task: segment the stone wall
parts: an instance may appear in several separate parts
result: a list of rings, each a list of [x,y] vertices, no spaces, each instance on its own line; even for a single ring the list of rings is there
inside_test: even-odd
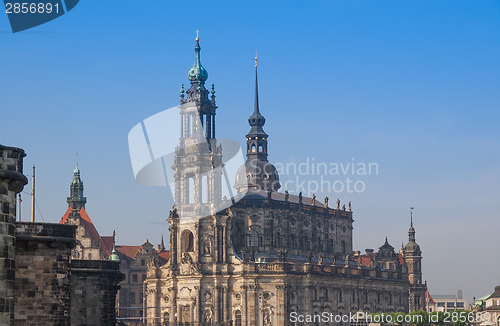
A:
[[[71,287],[71,278],[70,263],[71,251],[75,245],[75,226],[44,223],[35,223],[17,222],[16,227],[16,245],[15,316],[14,325],[70,325]]]
[[[117,292],[119,288],[118,283],[125,277],[119,270],[119,262],[111,261],[83,260],[72,260],[71,265],[71,272],[72,276],[71,285],[71,325],[94,325],[107,326],[116,325],[115,305]]]
[[[23,174],[23,159],[26,155],[22,149],[4,146],[0,145],[0,325],[11,325],[14,317],[14,290],[15,286],[14,282],[15,276],[15,227],[14,227],[16,208],[16,194],[22,190],[27,181],[26,177]]]

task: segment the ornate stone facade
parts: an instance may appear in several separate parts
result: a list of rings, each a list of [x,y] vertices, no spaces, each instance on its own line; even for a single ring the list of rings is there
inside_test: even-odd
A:
[[[325,311],[334,314],[362,311],[369,312],[386,312],[407,311],[412,307],[409,303],[410,283],[405,262],[394,253],[394,248],[388,244],[364,263],[359,254],[356,259],[352,247],[353,214],[349,202],[348,209],[338,201],[335,209],[330,207],[326,198],[323,205],[313,198],[277,192],[280,187],[278,175],[273,165],[267,160],[268,152],[267,146],[268,136],[262,129],[265,121],[259,110],[256,78],[255,106],[253,115],[249,119],[251,130],[247,135],[247,163],[239,170],[235,184],[236,190],[248,185],[249,191],[230,207],[199,219],[186,218],[186,212],[195,211],[206,205],[202,200],[201,188],[194,183],[194,201],[187,200],[191,189],[184,183],[176,183],[176,203],[168,218],[170,237],[170,258],[165,265],[154,261],[148,268],[146,283],[148,325],[246,325],[250,326],[291,325],[290,314],[319,314]],[[189,73],[191,84],[187,100],[182,93],[181,105],[191,100],[196,106],[189,114],[204,117],[209,93],[203,86],[208,75],[199,62],[200,48],[198,38],[196,44],[196,63]],[[179,177],[188,171],[203,171],[208,157],[213,154],[217,159],[212,164],[220,164],[221,146],[210,147],[176,151],[174,170]],[[215,130],[214,119],[197,127],[202,128],[209,144],[216,144],[215,135],[208,129]],[[220,176],[211,176],[207,193],[220,201],[218,188],[209,185],[220,185]],[[190,141],[190,131],[181,131],[181,142]],[[211,105],[211,117],[215,117],[215,101],[212,96]],[[420,252],[413,251],[411,256],[415,262]],[[412,269],[416,280],[421,270]],[[205,71],[197,75],[191,71]],[[181,106],[181,115],[186,115]]]

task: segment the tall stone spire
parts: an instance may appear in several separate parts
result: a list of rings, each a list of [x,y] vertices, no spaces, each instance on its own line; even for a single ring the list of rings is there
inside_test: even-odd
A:
[[[160,248],[161,250],[165,250],[164,240],[163,233],[162,231],[161,236],[161,241]]]
[[[79,210],[86,205],[86,197],[83,196],[83,192],[84,188],[83,183],[80,177],[80,171],[77,163],[74,172],[74,176],[72,181],[70,185],[70,197],[67,197],[67,202],[70,207],[75,210]]]
[[[263,127],[266,121],[264,117],[260,112],[259,106],[258,89],[258,60],[255,56],[255,88],[254,109],[254,113],[249,117],[248,122],[251,127],[250,132],[246,135],[247,141],[247,157],[249,158],[256,157],[262,160],[267,161],[267,141],[268,135],[264,132]]]
[[[264,132],[263,127],[266,121],[264,116],[260,113],[258,91],[258,58],[255,56],[255,87],[254,110],[253,114],[249,117],[248,122],[251,128],[250,132],[246,135],[247,151],[247,160],[244,167],[240,168],[237,175],[235,186],[237,189],[245,187],[252,189],[262,190],[269,191],[267,190],[277,191],[281,186],[279,182],[279,176],[275,166],[268,161],[268,135]]]
[[[422,267],[421,263],[422,259],[422,255],[420,247],[416,242],[415,237],[415,230],[413,226],[413,220],[412,213],[414,208],[410,207],[411,211],[410,218],[410,226],[408,234],[409,240],[404,249],[404,258],[407,266],[408,278],[410,284],[409,297],[409,312],[413,311],[420,310],[425,308],[425,292],[427,288],[425,284],[422,283]]]

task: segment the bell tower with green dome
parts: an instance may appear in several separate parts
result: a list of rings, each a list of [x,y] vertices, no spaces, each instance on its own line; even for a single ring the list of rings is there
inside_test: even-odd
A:
[[[222,167],[222,148],[217,142],[215,131],[215,117],[217,107],[215,101],[215,90],[213,84],[210,91],[205,86],[208,77],[208,73],[201,63],[200,54],[201,48],[197,30],[195,49],[195,63],[189,70],[187,75],[191,85],[186,92],[183,84],[181,88],[181,98],[179,107],[181,120],[179,144],[176,148],[173,167],[175,179],[175,204],[181,216],[190,219],[206,216],[215,211],[215,206],[222,200],[221,169],[216,167]]]
[[[80,177],[80,171],[77,164],[74,172],[74,176],[72,181],[70,185],[70,197],[67,197],[67,202],[70,207],[75,210],[80,211],[81,208],[85,206],[87,199],[83,195],[84,188],[83,183]]]

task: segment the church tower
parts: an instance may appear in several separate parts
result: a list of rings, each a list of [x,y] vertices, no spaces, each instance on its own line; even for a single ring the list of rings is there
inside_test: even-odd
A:
[[[421,263],[422,257],[420,247],[416,242],[415,231],[413,224],[412,214],[413,208],[411,208],[411,221],[408,234],[409,236],[409,240],[404,249],[404,254],[405,262],[407,267],[409,283],[410,283],[409,294],[409,311],[425,310],[425,297],[426,285],[422,283],[422,267]]]
[[[106,255],[112,250],[101,243],[101,238],[92,221],[86,211],[85,206],[87,199],[83,194],[84,188],[80,175],[80,171],[77,163],[73,178],[70,184],[70,195],[67,199],[68,207],[67,211],[61,219],[59,223],[62,224],[77,225],[76,235],[77,243],[76,247],[72,251],[72,259],[78,259],[97,260],[106,258]]]
[[[176,149],[173,168],[175,177],[175,203],[181,218],[194,219],[203,217],[215,212],[222,195],[221,179],[222,173],[222,150],[215,137],[215,121],[216,109],[214,84],[209,92],[204,85],[208,77],[208,73],[201,63],[200,56],[201,46],[197,35],[195,49],[195,63],[188,72],[188,78],[191,84],[190,88],[185,93],[183,84],[181,88],[180,112],[181,120],[179,144]]]
[[[77,164],[74,172],[74,176],[72,181],[70,185],[70,195],[67,199],[67,202],[70,207],[75,210],[79,212],[82,207],[85,207],[86,201],[86,197],[83,196],[83,192],[84,188],[83,183],[80,177],[80,171]]]
[[[279,182],[279,176],[277,171],[273,164],[268,161],[268,134],[262,129],[267,119],[260,113],[258,91],[258,60],[255,56],[255,88],[254,111],[248,120],[251,129],[246,136],[247,152],[247,159],[245,165],[238,171],[235,188],[239,189],[243,187],[248,187],[249,189],[271,191],[277,191],[281,186]]]
[[[188,74],[191,85],[186,92],[182,86],[180,103],[181,129],[179,144],[176,148],[173,167],[175,179],[175,204],[168,218],[170,238],[170,257],[167,264],[160,266],[154,262],[148,267],[148,279],[169,278],[164,284],[170,289],[162,297],[152,294],[147,300],[155,307],[165,306],[167,313],[155,309],[149,309],[148,314],[152,316],[161,314],[164,321],[173,324],[197,324],[203,320],[208,324],[226,322],[232,318],[228,312],[228,307],[221,303],[229,294],[229,283],[226,279],[230,273],[229,266],[234,256],[230,247],[231,221],[231,213],[221,209],[221,204],[227,199],[222,199],[222,147],[215,137],[215,117],[216,113],[215,92],[213,84],[210,91],[204,86],[209,74],[200,62],[200,40],[197,35],[195,47],[195,62]]]

